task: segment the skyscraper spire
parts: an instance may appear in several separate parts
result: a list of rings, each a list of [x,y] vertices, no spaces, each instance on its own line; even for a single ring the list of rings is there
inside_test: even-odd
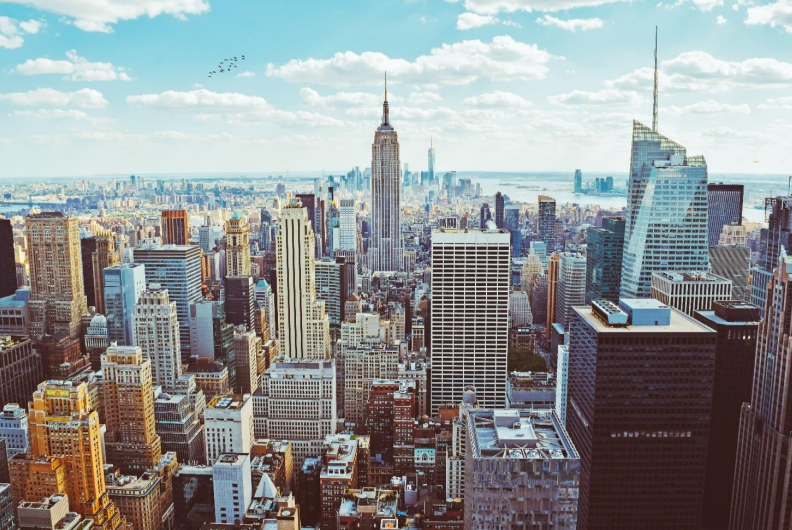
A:
[[[382,125],[389,125],[389,106],[387,98],[387,72],[385,72],[385,88],[383,108]]]
[[[657,132],[658,128],[658,64],[657,60],[658,40],[658,30],[656,25],[656,37],[655,41],[654,62],[654,78],[653,101],[653,119],[652,130]]]

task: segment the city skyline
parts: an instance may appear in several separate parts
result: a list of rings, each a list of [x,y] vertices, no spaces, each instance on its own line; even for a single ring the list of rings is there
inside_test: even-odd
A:
[[[437,0],[362,3],[347,11],[304,1],[275,6],[226,5],[200,0],[175,3],[159,0],[122,12],[112,1],[103,9],[79,8],[37,0],[27,6],[5,1],[0,16],[0,69],[4,87],[0,93],[0,154],[10,161],[2,177],[142,173],[294,171],[318,171],[366,164],[366,139],[380,111],[382,72],[389,71],[394,127],[401,131],[402,161],[422,171],[431,142],[438,153],[437,170],[550,171],[623,171],[627,166],[619,146],[629,139],[631,118],[651,124],[652,32],[659,25],[660,130],[696,152],[704,153],[713,172],[783,173],[790,158],[782,140],[792,129],[792,103],[787,95],[792,81],[791,27],[786,0],[745,3],[703,0],[664,3],[576,0],[552,6],[535,0],[444,2]],[[207,78],[224,58],[246,55],[244,66]],[[397,38],[380,39],[385,28]],[[356,31],[333,31],[348,26]]]

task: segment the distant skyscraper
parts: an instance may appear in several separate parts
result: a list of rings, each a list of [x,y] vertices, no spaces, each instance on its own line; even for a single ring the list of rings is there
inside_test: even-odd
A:
[[[254,323],[255,313],[255,295],[252,277],[248,276],[242,276],[240,277],[226,277],[225,282],[225,305],[226,321],[236,326],[244,325],[247,330],[253,330],[255,327]]]
[[[717,184],[708,184],[708,238],[710,247],[718,245],[719,239],[724,227],[733,223],[742,224],[742,218],[744,187],[742,184],[727,184],[719,183]]]
[[[277,330],[276,317],[277,313],[275,301],[275,297],[270,286],[265,279],[261,278],[258,281],[254,289],[255,299],[259,306],[264,310],[271,338],[277,338]]]
[[[105,420],[107,431],[104,436],[107,457],[109,462],[120,467],[126,473],[141,473],[157,465],[161,457],[161,441],[155,429],[153,384],[152,375],[152,363],[150,359],[144,358],[139,347],[131,346],[110,346],[102,358],[102,398],[104,402]]]
[[[95,307],[97,294],[95,290],[93,279],[94,278],[93,261],[92,256],[96,249],[96,238],[92,236],[90,237],[84,237],[80,239],[82,264],[82,272],[87,305],[90,307]],[[97,296],[102,296],[101,291]]]
[[[765,297],[767,293],[767,286],[772,278],[774,268],[777,267],[782,247],[788,250],[792,247],[792,197],[780,196],[773,198],[768,198],[771,208],[768,218],[768,228],[761,229],[761,235],[758,262],[751,270],[750,302],[760,308],[762,317],[764,317],[765,305]]]
[[[505,203],[504,198],[501,192],[497,192],[495,195],[495,217],[496,227],[499,229],[505,228]]]
[[[167,290],[170,300],[175,302],[181,334],[181,351],[185,359],[190,357],[189,308],[192,303],[202,299],[201,282],[201,267],[200,248],[196,246],[166,245],[153,245],[134,249],[134,261],[145,265],[146,284],[154,283]]]
[[[539,239],[545,243],[548,255],[552,254],[556,249],[556,201],[552,197],[541,195],[538,198],[538,227]]]
[[[154,383],[162,386],[169,390],[176,388],[176,383],[181,377],[181,369],[180,326],[177,314],[176,303],[170,300],[168,290],[158,289],[150,285],[148,290],[140,294],[134,319],[135,327],[135,345],[140,347],[145,357],[151,359]]]
[[[775,264],[776,268],[767,288],[765,313],[759,327],[750,403],[742,404],[729,529],[734,530],[767,528],[779,529],[792,527],[792,516],[789,509],[792,504],[792,491],[786,486],[792,478],[792,471],[788,455],[792,440],[792,417],[789,412],[791,391],[789,374],[792,369],[792,344],[788,341],[792,311],[792,259],[782,252]]]
[[[595,300],[606,299],[617,304],[619,297],[622,269],[622,261],[624,241],[625,219],[618,217],[604,218],[601,228],[590,227],[586,232],[588,243],[586,254],[587,258],[586,275],[586,304],[590,303]]]
[[[81,325],[81,318],[87,311],[87,301],[83,287],[82,263],[78,219],[66,216],[58,212],[43,212],[38,214],[31,214],[26,219],[26,242],[30,270],[31,296],[28,306],[30,316],[29,327],[32,337],[63,332],[73,338],[78,336]]]
[[[608,301],[594,302],[593,307],[576,307],[569,331],[568,397],[566,427],[580,454],[582,467],[577,528],[581,530],[657,528],[700,528],[708,448],[717,334],[712,329],[654,300],[621,300],[621,308]]]
[[[480,221],[479,226],[482,228],[486,228],[486,223],[492,219],[492,214],[490,209],[488,203],[484,203],[480,210]]]
[[[108,336],[108,340],[117,344],[130,346],[134,345],[134,317],[139,296],[146,288],[145,271],[145,266],[141,264],[125,264],[112,266],[103,270],[104,282],[104,291],[103,295],[105,303]]]
[[[357,208],[354,199],[341,199],[339,210],[339,227],[340,231],[339,244],[337,250],[358,252],[358,246]]]
[[[506,230],[439,229],[432,232],[431,240],[433,257],[431,323],[432,367],[432,414],[436,413],[440,406],[457,401],[467,385],[475,385],[479,401],[485,407],[503,406],[505,401],[509,298],[511,267],[509,234]]]
[[[85,284],[92,283],[95,296],[95,306],[98,313],[105,314],[106,310],[104,295],[104,277],[103,272],[105,268],[113,266],[119,263],[119,258],[117,252],[116,254],[114,235],[112,231],[103,229],[97,231],[94,237],[95,241],[95,249],[91,257],[92,269],[92,276],[84,278]]]
[[[389,109],[386,86],[382,122],[378,128],[372,145],[371,192],[372,199],[371,218],[371,240],[368,251],[369,257],[369,268],[373,271],[398,271],[402,269],[404,253],[401,233],[400,166],[398,135],[389,122]]]
[[[573,315],[573,307],[583,305],[585,301],[586,285],[586,258],[580,255],[572,253],[564,253],[560,257],[557,291],[556,321],[568,330],[569,322]]]
[[[251,272],[250,261],[250,245],[249,238],[250,226],[246,217],[239,212],[235,212],[226,223],[226,276],[233,277],[250,276]]]
[[[545,329],[548,341],[551,335],[552,325],[558,322],[558,316],[557,307],[558,285],[560,270],[560,255],[554,252],[550,257],[548,261],[547,288],[547,303],[546,320],[547,324]]]
[[[574,179],[574,193],[582,193],[583,190],[582,185],[582,172],[579,168],[575,170]]]
[[[435,150],[433,147],[433,140],[434,139],[430,138],[430,147],[428,151],[428,167],[429,179],[431,183],[434,183],[435,177]]]
[[[749,279],[751,256],[751,249],[746,247],[730,246],[719,246],[709,248],[711,268],[712,274],[722,277],[732,282],[732,300],[750,301]]]
[[[293,202],[282,207],[277,238],[277,265],[279,328],[279,343],[281,355],[291,358],[324,358],[330,355],[330,341],[329,324],[324,302],[316,299],[315,266],[314,248],[315,240],[306,211],[298,202]]]
[[[522,242],[521,219],[521,215],[520,206],[511,204],[505,207],[505,228],[510,231],[511,251],[513,257],[520,257],[522,254]]]
[[[0,298],[10,296],[15,294],[17,287],[16,268],[14,246],[13,229],[10,220],[6,219],[0,219]]]
[[[189,219],[186,210],[163,210],[161,214],[161,236],[163,245],[189,245]]]

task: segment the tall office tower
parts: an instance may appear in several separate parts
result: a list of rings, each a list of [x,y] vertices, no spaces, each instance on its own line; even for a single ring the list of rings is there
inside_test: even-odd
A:
[[[354,199],[341,199],[339,209],[339,226],[340,232],[339,243],[337,250],[351,251],[358,252],[358,237],[357,208]]]
[[[216,396],[206,407],[204,412],[206,455],[206,463],[211,466],[222,453],[250,453],[254,440],[253,417],[253,402],[250,395],[232,395]]]
[[[772,278],[767,287],[764,317],[759,326],[751,398],[749,403],[742,404],[729,529],[734,530],[768,528],[776,529],[789,528],[792,523],[792,491],[786,486],[792,476],[789,448],[792,443],[792,418],[789,413],[790,389],[789,373],[792,368],[792,346],[788,340],[792,309],[792,260],[784,251],[776,261]]]
[[[95,307],[96,303],[96,294],[93,280],[94,276],[93,261],[92,256],[96,249],[96,238],[92,236],[90,237],[82,237],[80,240],[81,249],[82,269],[84,288],[88,307]],[[101,292],[98,294],[101,296]]]
[[[389,122],[389,105],[387,99],[387,85],[386,83],[381,126],[377,129],[372,147],[372,168],[371,185],[372,189],[371,226],[371,239],[368,250],[370,270],[374,272],[381,271],[402,271],[404,254],[401,230],[401,212],[399,166],[400,168],[398,135]],[[434,150],[430,147],[430,161],[433,174],[434,158]]]
[[[31,335],[35,337],[62,332],[73,338],[79,335],[81,318],[87,311],[87,302],[83,285],[81,251],[77,218],[66,217],[58,211],[27,215],[25,232],[31,285],[31,297],[28,304],[30,318],[29,325]]]
[[[744,403],[750,403],[758,329],[760,320],[758,307],[739,301],[721,301],[713,303],[713,311],[696,311],[695,318],[716,331],[718,335],[715,364],[715,370],[704,499],[701,528],[715,530],[728,528],[737,453],[741,410]]]
[[[487,227],[486,223],[492,219],[492,213],[488,203],[484,203],[480,210],[480,218],[479,227],[483,229]]]
[[[586,231],[588,243],[586,255],[587,259],[586,270],[586,297],[585,302],[588,304],[595,300],[604,299],[617,303],[619,296],[621,282],[624,241],[625,219],[618,217],[603,218],[601,228],[590,227]]]
[[[560,256],[557,290],[556,322],[560,323],[566,331],[573,314],[572,309],[585,303],[586,281],[586,268],[587,262],[586,257],[571,253],[565,253]]]
[[[342,346],[343,350],[338,356],[337,362],[344,362],[343,372],[340,372],[343,388],[343,400],[342,404],[346,425],[353,425],[361,432],[365,432],[365,422],[368,399],[373,381],[379,379],[394,379],[398,376],[399,356],[399,348],[391,346],[379,340],[365,340],[350,346]]]
[[[234,357],[236,377],[234,388],[235,393],[242,394],[251,394],[256,391],[259,385],[258,359],[261,353],[262,345],[261,340],[254,331],[243,330],[240,325],[240,329],[234,331]]]
[[[133,263],[133,264],[114,265],[103,270],[104,282],[104,304],[106,312],[108,337],[109,341],[115,342],[119,345],[134,345],[134,316],[139,298],[146,286],[145,271],[145,265]]]
[[[276,318],[275,299],[270,286],[264,278],[258,280],[254,290],[256,302],[264,311],[270,334],[271,339],[277,338],[277,329]]]
[[[277,259],[279,346],[282,355],[291,358],[324,358],[330,355],[330,343],[329,322],[325,310],[324,302],[317,300],[315,289],[315,278],[314,235],[309,223],[306,209],[301,206],[299,202],[293,202],[282,207],[280,215],[280,223],[277,235]]]
[[[180,330],[181,351],[185,360],[190,357],[189,308],[191,304],[202,299],[201,280],[201,267],[200,248],[195,246],[165,245],[167,246],[152,245],[134,249],[134,262],[145,265],[146,284],[156,283],[168,291],[170,300],[175,301]]]
[[[529,298],[533,320],[535,324],[546,324],[547,320],[548,298],[548,276],[542,273],[534,275],[532,279],[531,291]]]
[[[708,234],[709,246],[715,246],[719,244],[719,239],[724,227],[733,224],[742,224],[744,185],[740,184],[729,184],[719,183],[717,184],[708,184]]]
[[[583,193],[582,180],[582,170],[576,168],[574,176],[574,193]]]
[[[505,230],[437,229],[432,232],[432,252],[433,264],[432,283],[431,340],[433,368],[431,414],[435,414],[440,406],[456,401],[467,385],[474,385],[479,391],[479,399],[483,406],[502,406],[505,398],[506,369],[508,342],[508,316],[511,266],[509,233]]]
[[[731,281],[709,273],[664,272],[652,274],[651,297],[692,317],[696,311],[710,311],[715,301],[732,300],[732,286]]]
[[[88,388],[86,384],[67,381],[48,381],[40,384],[34,393],[29,413],[31,452],[33,457],[55,457],[61,460],[65,468],[65,489],[72,509],[81,515],[94,521],[94,528],[101,530],[117,530],[126,526],[126,519],[118,512],[107,494],[103,465],[101,425],[96,411],[89,408]]]
[[[430,136],[429,141],[429,164],[427,168],[429,171],[429,182],[434,184],[434,166],[435,158],[434,145],[434,141]],[[388,98],[388,94],[387,90],[388,88],[386,85],[385,90],[385,101],[387,104]]]
[[[16,274],[16,267],[14,245],[13,229],[10,220],[0,218],[0,298],[14,295],[18,286]]]
[[[252,480],[250,454],[226,453],[219,456],[216,461],[212,463],[212,471],[214,499],[215,522],[233,527],[241,525],[245,519],[246,511],[252,500],[254,491],[254,486]]]
[[[192,354],[198,358],[207,358],[220,361],[225,364],[233,363],[233,344],[234,326],[226,321],[226,315],[223,301],[209,300],[202,300],[191,305],[190,312],[190,327]],[[231,373],[232,367],[228,367]]]
[[[621,528],[699,528],[704,490],[717,337],[716,332],[691,318],[652,299],[622,299],[619,306],[607,301],[595,301],[591,307],[575,307],[569,333],[568,405],[566,427],[580,454],[582,465],[580,485],[578,528],[582,530]]]
[[[537,227],[540,240],[546,244],[546,250],[548,256],[556,251],[557,242],[556,233],[556,201],[552,197],[541,195],[538,198],[538,210]]]
[[[466,415],[465,482],[464,510],[465,528],[484,530],[498,530],[504,528],[548,528],[572,530],[576,529],[579,482],[581,463],[577,450],[556,415],[551,411],[499,409],[470,409]]]
[[[198,228],[199,234],[199,245],[202,251],[206,253],[211,252],[214,250],[217,244],[217,239],[215,230],[215,226],[202,226]]]
[[[151,360],[143,357],[141,348],[133,346],[110,346],[102,359],[103,380],[102,385],[102,396],[104,403],[106,430],[104,438],[108,462],[119,467],[125,473],[141,473],[157,465],[161,457],[161,441],[155,430],[154,401]]]
[[[26,404],[39,383],[44,379],[44,374],[41,356],[35,348],[32,340],[25,336],[1,335],[0,340],[0,385],[0,404],[15,403]]]
[[[505,228],[510,231],[511,248],[512,256],[519,257],[522,255],[522,247],[521,214],[519,206],[510,204],[505,207]]]
[[[548,262],[547,289],[546,334],[549,341],[550,338],[552,325],[558,321],[557,300],[561,258],[559,254],[553,253]]]
[[[250,276],[251,272],[250,262],[250,243],[249,238],[250,226],[246,217],[239,212],[235,212],[227,222],[225,226],[226,236],[226,273],[228,277]]]
[[[161,239],[163,245],[188,245],[190,236],[189,232],[189,218],[186,210],[163,210],[161,213]]]
[[[225,278],[225,309],[227,322],[235,326],[244,326],[249,330],[254,329],[255,307],[256,304],[253,280],[251,276],[231,277],[229,276]]]
[[[709,252],[712,274],[726,279],[732,282],[732,300],[748,301],[750,297],[749,283],[750,273],[751,250],[747,247],[731,246],[720,246],[710,247]]]
[[[330,259],[326,258],[315,262],[316,268],[316,298],[324,302],[330,326],[337,329],[344,319],[344,304],[349,294],[348,276],[350,272],[343,258]]]
[[[92,270],[92,276],[84,278],[84,284],[92,283],[95,296],[95,305],[97,313],[106,314],[104,295],[104,277],[103,272],[105,268],[113,266],[119,263],[119,257],[116,251],[115,246],[114,233],[109,230],[101,229],[94,235],[95,245],[95,249],[91,256]]]
[[[253,396],[255,437],[287,441],[291,444],[294,472],[300,471],[305,458],[321,456],[322,442],[326,436],[335,434],[338,423],[335,359],[286,359],[281,357],[275,360],[264,373],[260,389]]]
[[[499,229],[505,228],[505,201],[502,193],[498,191],[495,195],[495,219],[496,227]]]
[[[771,210],[768,219],[768,228],[761,230],[759,257],[755,267],[751,268],[750,302],[760,308],[763,319],[768,285],[772,279],[773,269],[777,267],[782,247],[786,249],[792,248],[792,197],[779,196],[774,198],[766,198],[766,206],[770,206]]]
[[[703,156],[687,156],[685,148],[634,120],[630,176],[628,183],[628,201],[621,288],[622,298],[644,298],[650,295],[652,273],[667,271],[709,271],[707,212],[707,165]]]
[[[527,293],[517,290],[510,292],[510,306],[509,315],[510,329],[516,329],[533,325],[533,320],[529,300]]]
[[[180,334],[180,326],[177,316],[176,304],[170,300],[169,291],[152,286],[140,295],[134,317],[135,345],[141,348],[144,357],[152,361],[153,380],[156,386],[162,386],[166,389],[171,390],[176,388],[176,382],[181,378],[182,370],[181,347],[179,338]]]

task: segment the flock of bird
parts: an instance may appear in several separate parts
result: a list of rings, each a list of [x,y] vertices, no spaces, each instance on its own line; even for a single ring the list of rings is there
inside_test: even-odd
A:
[[[232,68],[238,68],[238,59],[235,55],[234,57],[223,59],[218,66],[218,70],[210,71],[208,77],[210,78],[214,75],[218,75],[224,73],[230,72]],[[244,61],[245,59],[245,55],[241,55],[241,60]]]

